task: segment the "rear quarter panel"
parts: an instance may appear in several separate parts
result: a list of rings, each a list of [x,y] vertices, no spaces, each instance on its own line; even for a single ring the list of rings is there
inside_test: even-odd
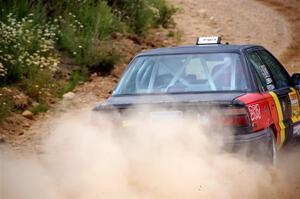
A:
[[[261,130],[269,128],[272,123],[272,116],[270,110],[268,101],[264,95],[259,93],[250,93],[237,98],[237,100],[241,101],[245,104],[248,109],[249,115],[252,123],[253,131],[254,133]]]

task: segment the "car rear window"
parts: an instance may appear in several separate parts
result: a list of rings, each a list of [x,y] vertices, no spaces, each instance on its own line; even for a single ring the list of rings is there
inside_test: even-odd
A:
[[[126,94],[167,93],[197,92],[218,91],[243,91],[248,89],[247,83],[239,54],[235,53],[209,53],[205,54],[191,54],[169,55],[147,56],[141,56],[134,59],[130,65],[127,71],[122,78],[113,94],[118,95]]]

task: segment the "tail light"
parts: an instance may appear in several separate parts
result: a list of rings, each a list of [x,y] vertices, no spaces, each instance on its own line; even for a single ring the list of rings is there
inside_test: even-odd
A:
[[[224,113],[222,117],[222,121],[225,126],[240,127],[249,127],[251,124],[248,112],[245,108],[232,108],[224,110]]]

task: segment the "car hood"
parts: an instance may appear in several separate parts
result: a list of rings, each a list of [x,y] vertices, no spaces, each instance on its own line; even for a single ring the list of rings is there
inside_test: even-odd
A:
[[[234,99],[241,96],[245,94],[245,92],[216,92],[212,93],[203,93],[181,94],[172,94],[164,95],[166,94],[148,95],[133,95],[115,96],[111,96],[106,102],[97,105],[94,109],[95,110],[107,109],[114,108],[129,108],[127,107],[146,105],[152,106],[163,105],[161,106],[172,105],[179,105],[183,104],[188,105],[197,104],[201,104],[206,103],[204,104],[219,105],[231,105],[239,102],[234,102]]]

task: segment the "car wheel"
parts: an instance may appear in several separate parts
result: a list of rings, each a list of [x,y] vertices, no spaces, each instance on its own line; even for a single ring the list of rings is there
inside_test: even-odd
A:
[[[267,140],[260,143],[254,147],[251,148],[249,156],[253,158],[256,161],[263,164],[272,165],[276,165],[277,159],[277,152],[276,139],[274,134],[272,130],[270,128],[269,130],[269,135]]]
[[[277,162],[277,151],[276,138],[272,130],[271,130],[269,149],[269,153],[270,163],[275,166]]]

